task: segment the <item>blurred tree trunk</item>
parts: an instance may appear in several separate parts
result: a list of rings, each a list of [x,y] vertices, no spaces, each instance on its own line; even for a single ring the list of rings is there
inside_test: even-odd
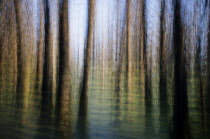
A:
[[[84,63],[82,84],[80,85],[82,85],[81,89],[81,93],[87,93],[88,85],[88,80],[90,72],[91,64],[91,58],[93,42],[94,27],[95,17],[95,0],[91,0],[89,1],[88,12],[88,22],[87,39],[85,48],[84,57]]]
[[[51,29],[50,20],[50,13],[49,0],[46,0],[44,4],[44,8],[45,22],[45,48],[44,59],[44,63],[43,80],[43,96],[41,97],[51,97],[52,90],[51,89],[52,81],[51,77],[52,71],[51,72],[52,68],[52,65],[50,65],[52,58],[51,53],[53,53],[49,50],[52,50],[49,48],[53,46],[50,46],[50,27]],[[50,92],[47,92],[48,91]]]
[[[33,96],[35,84],[36,72],[37,61],[36,54],[37,43],[36,24],[35,20],[36,16],[34,8],[34,2],[31,2],[27,0],[20,0],[22,1],[15,0],[16,21],[17,25],[18,45],[18,60],[19,64],[18,69],[18,78],[17,93],[17,97],[16,102],[17,100],[18,112],[20,109],[20,114],[24,124],[27,124],[26,120],[29,115],[32,115],[31,110],[33,109],[29,109],[29,107],[33,107],[34,102],[33,101],[29,101],[30,97]]]
[[[164,16],[165,4],[164,0],[162,0],[161,4],[161,8],[160,23],[160,99],[165,101],[166,99],[166,72],[166,49],[164,43],[165,45],[164,39],[165,41],[165,34],[164,29],[165,21]]]
[[[146,47],[145,40],[145,2],[144,0],[140,0],[139,4],[140,4],[139,8],[140,16],[139,22],[140,26],[140,43],[139,41],[140,45],[140,82],[142,89],[142,91],[144,94],[142,94],[143,99],[145,97],[145,58],[146,54],[145,51],[146,53],[145,48]]]
[[[210,111],[210,13],[208,13],[208,21],[209,19],[208,23],[209,21],[208,26],[208,31],[209,29],[208,34],[208,38],[207,53],[207,89],[206,87],[207,91],[207,95],[205,96],[207,96],[205,101],[207,109],[207,113],[209,113]],[[210,120],[208,119],[210,119],[210,115],[208,115],[207,120],[207,125],[208,125],[207,129],[208,129],[210,124]],[[208,8],[210,8],[210,0],[207,1],[209,2],[206,2]]]
[[[17,72],[17,79],[18,81],[21,80],[21,71],[20,73],[21,69],[21,65],[20,61],[21,57],[21,46],[22,42],[21,42],[22,40],[20,32],[21,33],[20,29],[21,31],[20,24],[20,20],[19,22],[20,18],[19,19],[20,15],[20,2],[16,0],[14,0],[15,7],[16,19],[16,25],[17,29],[16,27],[17,33],[17,59],[18,63],[17,68],[18,66],[17,70],[18,74]],[[18,82],[17,87],[17,91],[19,91],[18,86],[20,86],[21,82],[22,81]],[[19,97],[18,95],[16,96]],[[16,93],[18,94],[18,92]]]
[[[70,55],[69,36],[69,9],[69,0],[63,0],[62,3],[62,5],[60,11],[61,12],[60,17],[60,51],[59,58],[60,56],[59,65],[59,85],[57,97],[57,109],[58,115],[57,119],[58,125],[58,129],[60,132],[61,136],[65,138],[70,136],[71,134],[71,122],[70,117],[71,119],[70,112],[70,105],[71,101],[70,96]]]
[[[173,117],[174,125],[173,129],[174,133],[174,138],[181,138],[179,139],[185,138],[189,138],[187,120],[187,115],[188,111],[187,106],[187,84],[186,73],[186,69],[185,64],[186,66],[185,53],[185,48],[183,40],[184,40],[183,36],[184,32],[184,30],[181,19],[181,4],[180,0],[176,0],[174,6],[175,6],[174,13],[174,42],[175,62],[175,74],[174,79],[175,85],[174,104],[174,113]]]
[[[39,20],[38,33],[38,37],[37,52],[38,50],[37,55],[37,68],[36,87],[37,91],[40,93],[42,89],[43,75],[44,61],[44,57],[45,41],[45,24],[44,7],[44,1],[42,0],[38,0],[38,14]]]
[[[132,17],[131,13],[132,15],[131,11],[132,7],[131,6],[131,0],[127,0],[126,4],[127,8],[126,17],[127,22],[125,23],[127,23],[126,26],[127,29],[126,30],[127,34],[126,32],[127,41],[126,43],[127,55],[126,53],[127,61],[127,78],[128,82],[127,83],[128,91],[131,91],[132,87],[132,54],[133,56],[132,50],[132,46],[133,48],[132,43]]]
[[[91,56],[92,52],[94,28],[95,16],[95,0],[89,0],[88,11],[88,24],[87,37],[86,46],[84,52],[84,60],[83,77],[80,90],[79,108],[77,124],[77,131],[79,131],[80,132],[76,134],[81,137],[79,138],[83,138],[87,137],[87,126],[86,128],[87,122],[88,104],[88,99],[87,95],[88,87],[88,80],[90,72],[91,60]]]
[[[16,15],[15,11],[14,0],[8,0],[6,1],[0,1],[0,109],[2,108],[1,107],[5,108],[8,103],[8,102],[15,103],[15,96],[17,81],[17,35],[16,24]],[[15,105],[13,104],[8,104],[11,105]]]
[[[58,68],[57,70],[58,59],[57,61],[58,55],[58,33],[59,25],[58,27],[59,17],[58,18],[59,2],[61,1],[55,0],[45,0],[44,2],[45,26],[45,43],[44,62],[43,81],[43,86],[42,90],[43,90],[42,94],[44,98],[49,100],[49,104],[50,102],[54,108],[55,103],[54,101],[56,99],[54,98],[57,90],[57,74]]]
[[[122,62],[123,64],[123,60],[126,54],[127,44],[126,45],[127,39],[127,17],[126,15],[124,26],[120,36],[119,43],[118,48],[119,46],[118,52],[119,50],[118,57],[119,57],[117,63],[118,61],[117,65],[116,70],[117,68],[116,73],[116,86],[115,90],[118,94],[119,95],[121,81],[121,77],[123,65]],[[126,3],[126,8],[128,8],[127,5],[127,0]],[[127,15],[127,9],[125,14]]]

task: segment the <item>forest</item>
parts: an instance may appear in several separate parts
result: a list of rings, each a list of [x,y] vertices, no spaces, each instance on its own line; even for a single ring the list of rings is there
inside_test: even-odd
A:
[[[142,139],[205,139],[210,138],[210,9],[210,0],[0,0],[0,138],[66,138],[93,139],[97,138],[112,139]]]

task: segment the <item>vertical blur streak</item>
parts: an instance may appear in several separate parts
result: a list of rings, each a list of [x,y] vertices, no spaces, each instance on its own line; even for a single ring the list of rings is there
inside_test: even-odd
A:
[[[58,53],[58,28],[59,30],[58,24],[59,20],[58,16],[59,6],[59,0],[46,0],[44,5],[45,9],[45,45],[44,62],[43,81],[42,96],[45,100],[46,98],[46,102],[54,108],[52,109],[54,112],[55,102],[55,96],[57,88],[57,69],[58,59],[57,61]]]
[[[132,51],[132,26],[131,28],[132,24],[132,18],[131,14],[132,14],[131,10],[131,6],[132,6],[131,0],[127,0],[126,4],[127,8],[126,17],[127,22],[126,23],[126,36],[127,40],[126,44],[127,50],[127,56],[126,54],[127,60],[127,77],[128,83],[127,81],[128,92],[130,92],[132,87],[131,84],[132,86],[132,54],[133,56]]]
[[[184,48],[185,50],[183,39],[183,33],[185,33],[183,27],[183,25],[181,19],[181,4],[180,0],[176,0],[174,4],[175,7],[174,12],[174,42],[175,62],[175,80],[174,78],[175,86],[174,103],[173,128],[173,138],[180,138],[180,139],[185,138],[189,138],[188,135],[189,137],[187,126],[187,116],[188,112],[187,107],[187,87],[185,63],[185,57]]]
[[[170,132],[170,123],[167,123],[168,119],[172,119],[171,118],[173,111],[173,99],[172,101],[174,90],[173,92],[174,83],[173,85],[174,79],[173,80],[174,70],[174,56],[172,47],[173,41],[173,9],[174,11],[173,4],[173,0],[162,0],[161,3],[161,14],[160,18],[161,22],[160,27],[161,31],[160,32],[160,54],[159,52],[160,58],[160,72],[160,83],[159,88],[160,98],[159,96],[160,104],[160,130],[167,132]],[[166,126],[166,122],[167,124],[167,128],[162,128]],[[166,138],[170,138],[167,135]]]
[[[87,126],[86,128],[87,120],[87,116],[88,110],[87,112],[88,104],[88,83],[90,71],[91,65],[91,59],[93,43],[94,26],[95,18],[95,11],[96,1],[94,0],[90,0],[88,4],[88,19],[87,32],[87,36],[86,45],[84,51],[84,63],[83,74],[80,91],[79,106],[78,118],[77,125],[77,131],[80,131],[79,136],[82,136],[79,138],[83,138],[87,136]]]
[[[143,94],[142,95],[144,99],[145,95],[145,53],[144,53],[146,45],[145,44],[145,4],[144,0],[141,0],[139,3],[139,9],[140,15],[139,15],[140,31],[140,41],[139,39],[140,43],[139,41],[140,45],[140,82],[142,89]]]
[[[165,8],[165,1],[163,0],[161,1],[161,5],[160,22],[161,20],[160,25],[160,62],[159,60],[160,66],[159,65],[160,69],[160,83],[159,87],[160,93],[160,99],[159,97],[160,101],[161,109],[161,113],[164,113],[163,109],[166,109],[162,107],[167,107],[167,101],[166,84],[166,47],[165,42],[166,38],[165,37],[166,33],[164,28],[166,26],[164,13],[166,13],[167,12]]]
[[[121,32],[119,33],[121,34],[123,34],[119,36],[120,39],[116,41],[119,41],[118,50],[119,51],[118,54],[117,59],[118,57],[118,61],[116,69],[116,82],[115,80],[116,85],[115,92],[116,90],[119,94],[120,90],[121,80],[121,75],[123,66],[122,62],[123,64],[123,59],[125,55],[126,49],[126,37],[127,25],[126,27],[127,23],[127,19],[126,17],[124,24],[123,23],[123,28]],[[127,0],[126,3],[127,5]],[[119,4],[118,2],[117,4]]]
[[[40,117],[40,121],[39,121],[42,126],[41,125],[39,129],[42,133],[44,129],[45,130],[52,133],[50,134],[51,139],[54,135],[52,130],[54,129],[55,120],[54,116],[55,112],[55,96],[57,88],[57,64],[58,42],[58,28],[59,30],[58,24],[59,20],[58,15],[59,5],[59,1],[57,0],[46,0],[42,1],[44,5],[44,11],[42,16],[44,16],[44,44],[45,44],[43,64],[43,80],[42,87],[41,100]],[[48,126],[52,128],[49,129],[45,128]]]
[[[90,0],[89,2],[88,13],[88,17],[87,34],[87,38],[85,46],[84,55],[84,63],[83,74],[81,88],[81,94],[87,94],[88,88],[88,81],[90,72],[91,64],[91,59],[93,44],[94,27],[95,17],[95,0]]]
[[[50,23],[49,2],[50,1],[46,0],[45,3],[43,0],[44,6],[44,11],[43,15],[45,20],[44,19],[45,25],[45,38],[44,42],[45,44],[44,61],[43,79],[42,94],[41,99],[42,97],[41,108],[41,112],[40,117],[44,119],[50,119],[53,117],[51,116],[47,117],[49,116],[47,115],[51,113],[52,105],[52,90],[49,89],[49,84],[51,84],[51,77],[48,76],[51,76],[50,71],[47,71],[49,67],[48,66],[47,62],[51,63],[50,62],[50,60],[48,61],[48,56],[50,52],[49,40],[50,26],[51,28]],[[51,108],[48,108],[48,104],[49,106]]]
[[[147,26],[146,30],[147,36],[147,53],[146,51],[147,57],[147,74],[149,74],[150,78],[149,77],[150,82],[150,86],[148,86],[152,89],[150,91],[151,106],[154,129],[155,134],[158,134],[160,127],[159,129],[160,123],[159,125],[160,112],[159,89],[159,80],[160,82],[159,72],[160,68],[159,67],[159,62],[160,38],[160,22],[161,24],[160,17],[161,1],[156,1],[148,0],[146,3],[146,18],[147,18],[146,22]]]
[[[207,17],[208,15],[208,33],[207,38],[208,36],[207,40],[208,38],[207,47],[207,89],[206,87],[207,91],[207,93],[206,97],[207,95],[205,102],[207,106],[206,105],[207,109],[207,121],[206,126],[207,124],[207,129],[210,129],[210,12],[208,9],[208,13]],[[210,8],[210,0],[208,0],[207,5],[208,8],[209,10]],[[208,134],[209,132],[210,130],[208,130]]]
[[[67,137],[71,136],[71,112],[70,105],[71,101],[70,96],[70,55],[69,36],[69,0],[63,0],[61,3],[62,7],[61,5],[60,13],[61,11],[60,18],[60,51],[59,58],[60,56],[59,65],[59,84],[57,96],[57,126],[59,133],[60,131],[59,135],[63,138],[69,138]]]
[[[17,80],[18,82],[17,87],[16,102],[17,104],[16,115],[20,120],[18,124],[20,128],[28,127],[32,126],[30,122],[34,113],[34,107],[35,101],[33,100],[34,96],[36,74],[37,58],[36,60],[37,54],[36,56],[37,48],[37,34],[35,18],[36,16],[35,7],[36,1],[30,2],[26,0],[18,1],[16,0],[15,3],[16,19],[18,36],[17,41],[18,39],[18,59],[19,63],[18,70],[18,76]],[[30,134],[34,134],[32,131]]]
[[[140,86],[141,103],[140,103],[142,108],[141,113],[142,117],[146,117],[145,116],[145,102],[146,104],[145,97],[145,63],[146,58],[145,56],[147,55],[143,52],[145,52],[146,44],[145,37],[146,39],[145,34],[146,34],[145,31],[146,30],[145,27],[145,19],[146,21],[145,14],[145,2],[144,0],[140,0],[139,3],[139,27],[140,25],[139,30],[139,41],[140,53],[139,51],[140,59]],[[145,125],[145,120],[142,118],[142,125]]]
[[[15,113],[14,109],[8,109],[9,106],[15,107],[15,98],[16,92],[17,78],[17,39],[16,20],[16,16],[14,2],[13,0],[8,0],[6,1],[0,1],[0,113],[1,113],[0,117],[1,121],[3,119],[9,118],[13,119],[15,114]],[[5,133],[9,130],[11,129],[11,122],[10,124],[7,120],[3,120],[7,122],[9,126],[3,126],[3,131],[1,130],[0,132],[1,134],[1,138],[5,138],[9,136],[5,135]],[[4,113],[8,113],[5,116]]]
[[[149,63],[151,63],[151,60],[149,58],[148,53],[148,35],[147,31],[148,27],[147,20],[147,1],[145,1],[144,4],[145,9],[144,12],[144,22],[145,30],[144,35],[145,33],[144,42],[144,50],[143,48],[144,57],[145,75],[145,128],[144,132],[149,135],[149,133],[147,132],[151,131],[151,135],[154,136],[154,127],[152,123],[150,126],[150,119],[152,119],[151,113],[152,115],[151,108],[152,99],[151,96],[151,69]]]
[[[79,108],[78,117],[76,131],[76,136],[82,139],[83,138],[87,137],[88,135],[87,119],[88,113],[88,99],[87,94],[82,94],[80,95],[79,104]]]
[[[133,24],[132,20],[132,16],[130,15],[134,14],[132,12],[132,2],[131,0],[127,0],[126,5],[127,6],[126,11],[127,9],[126,14],[126,22],[127,20],[126,25],[126,52],[127,50],[126,57],[127,58],[126,65],[127,66],[126,69],[127,74],[126,76],[127,80],[126,84],[127,83],[126,87],[127,91],[126,97],[128,105],[127,106],[127,111],[130,111],[132,109],[130,104],[132,100],[131,101],[132,97],[132,92],[133,94],[132,89],[133,91],[132,82],[132,72],[133,74],[132,67],[132,62],[133,62],[132,58],[134,54],[132,51],[133,44],[132,41],[133,34],[132,31]],[[127,117],[131,117],[129,115],[131,114],[127,113],[126,112]]]
[[[168,104],[167,87],[166,81],[167,79],[167,62],[166,64],[167,56],[167,48],[169,47],[167,43],[169,42],[166,42],[171,40],[167,40],[170,36],[166,33],[168,33],[168,30],[164,28],[168,27],[167,26],[167,19],[165,19],[169,11],[167,11],[167,7],[166,2],[168,2],[168,0],[167,1],[163,0],[161,0],[161,4],[160,19],[160,47],[159,58],[160,56],[159,65],[159,73],[160,77],[159,84],[159,91],[160,95],[159,99],[160,105],[160,130],[163,130],[166,122],[165,122],[168,117]],[[166,130],[168,132],[171,130],[167,130],[167,127]],[[167,35],[169,36],[166,36]],[[168,139],[168,136],[167,137]]]
[[[44,12],[44,1],[42,0],[38,0],[38,16],[39,20],[37,21],[39,21],[38,25],[39,25],[37,29],[38,33],[37,51],[38,51],[37,54],[37,69],[36,86],[37,91],[40,95],[42,89],[43,75],[43,71],[44,65],[43,67],[44,59],[45,42],[45,21],[44,17],[45,19]]]
[[[206,11],[205,2],[204,0],[195,0],[190,3],[186,3],[191,7],[188,12],[192,11],[192,13],[187,13],[188,15],[192,14],[194,15],[188,17],[188,21],[184,21],[188,24],[190,24],[190,33],[186,34],[184,38],[187,38],[185,39],[189,44],[185,46],[192,47],[193,47],[194,51],[192,51],[188,48],[186,49],[187,53],[191,53],[190,62],[191,65],[190,70],[187,70],[187,76],[188,74],[187,80],[188,110],[189,115],[188,120],[189,118],[189,129],[190,135],[196,138],[200,138],[204,133],[204,121],[205,117],[204,112],[204,95],[202,75],[202,50],[202,46],[203,28],[205,28],[205,15]],[[188,23],[191,19],[194,23],[193,24],[189,23]],[[206,48],[205,43],[203,45],[205,46]],[[190,35],[187,34],[192,34]]]

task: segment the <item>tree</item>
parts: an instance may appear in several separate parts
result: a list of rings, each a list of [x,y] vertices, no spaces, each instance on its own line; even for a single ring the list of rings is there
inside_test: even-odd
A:
[[[57,96],[57,113],[58,111],[57,119],[59,131],[62,132],[62,136],[65,137],[67,137],[71,135],[71,129],[70,110],[71,112],[70,105],[71,101],[70,96],[70,55],[69,36],[69,9],[68,11],[69,0],[63,0],[61,6],[62,4],[60,11],[61,12],[60,17],[60,51],[59,58],[60,56],[59,65],[59,86]]]
[[[131,88],[132,82],[132,18],[131,13],[132,15],[131,11],[132,7],[131,6],[131,0],[127,0],[126,4],[127,6],[126,18],[127,22],[126,27],[127,28],[126,31],[126,36],[127,40],[126,45],[127,53],[126,58],[127,56],[127,73],[128,87],[129,91],[132,87]]]
[[[39,26],[37,28],[38,35],[36,36],[38,36],[37,49],[38,49],[37,56],[37,71],[36,69],[37,73],[36,82],[37,82],[36,84],[36,88],[40,93],[42,89],[43,78],[44,58],[45,42],[45,20],[44,9],[45,11],[44,6],[44,1],[42,0],[38,0],[38,12],[39,22]]]
[[[174,6],[174,42],[175,62],[175,66],[174,68],[175,72],[174,81],[175,85],[174,104],[174,113],[173,117],[174,125],[173,129],[174,131],[174,135],[177,135],[173,138],[186,138],[188,135],[186,131],[187,131],[187,84],[186,76],[185,59],[185,51],[184,53],[185,48],[183,40],[183,35],[184,31],[181,18],[181,4],[180,0],[176,0]]]
[[[90,72],[91,64],[91,56],[92,52],[94,28],[95,16],[95,0],[89,0],[88,11],[88,21],[87,36],[86,45],[84,53],[84,61],[83,74],[81,86],[79,103],[79,109],[78,116],[77,129],[81,134],[81,138],[83,138],[87,136],[87,129],[86,125],[87,119],[87,104],[88,100],[87,96],[88,90],[88,80]]]
[[[8,117],[12,116],[12,113],[14,113],[14,109],[7,109],[7,105],[8,106],[10,106],[14,105],[15,101],[16,90],[17,82],[17,62],[18,64],[17,57],[17,38],[16,21],[15,17],[16,17],[14,1],[12,0],[8,0],[6,1],[0,1],[0,113],[5,113],[4,110],[5,109],[9,110],[6,112],[8,113]],[[3,111],[1,111],[2,109],[3,108]]]
[[[37,61],[36,56],[36,49],[37,45],[36,36],[36,22],[35,17],[34,2],[31,2],[27,0],[14,0],[16,17],[17,31],[17,46],[18,52],[17,56],[19,64],[18,67],[18,74],[17,81],[18,79],[17,88],[17,93],[16,98],[17,106],[17,113],[22,116],[20,117],[23,119],[23,123],[26,124],[25,121],[27,119],[26,116],[29,116],[24,113],[32,114],[30,110],[33,110],[27,108],[35,106],[33,105],[34,101],[29,101],[30,97],[33,96],[35,84],[36,70]],[[18,113],[20,112],[21,114]]]
[[[95,17],[95,0],[91,0],[89,1],[88,12],[88,19],[87,36],[86,45],[84,53],[84,60],[83,77],[82,82],[81,93],[87,93],[88,85],[88,80],[90,72],[91,64],[91,58],[93,42],[94,27]]]
[[[59,36],[58,31],[59,27],[58,24],[59,20],[58,16],[59,12],[59,1],[55,0],[45,0],[44,6],[45,26],[45,43],[44,62],[43,81],[42,93],[43,97],[49,100],[49,103],[51,103],[53,107],[55,104],[54,99],[55,101],[55,96],[57,89],[57,84],[58,70],[57,66],[58,62],[58,34]]]

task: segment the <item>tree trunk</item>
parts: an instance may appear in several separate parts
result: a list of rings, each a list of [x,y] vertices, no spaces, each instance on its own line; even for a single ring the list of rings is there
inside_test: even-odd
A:
[[[132,54],[133,56],[132,51],[132,22],[131,7],[131,0],[127,0],[126,5],[127,3],[127,9],[126,16],[127,24],[126,26],[127,30],[126,28],[127,32],[126,34],[127,40],[126,44],[127,50],[127,57],[126,55],[127,59],[127,80],[128,80],[127,84],[128,90],[131,90],[132,88],[131,84],[132,86]]]
[[[25,114],[25,113],[32,114],[31,109],[29,109],[29,107],[33,107],[33,101],[29,102],[30,96],[33,96],[35,84],[36,70],[37,63],[36,54],[36,49],[37,45],[35,18],[35,11],[33,7],[34,3],[27,0],[20,0],[22,1],[15,0],[16,21],[17,25],[18,45],[18,60],[19,64],[18,69],[18,76],[17,93],[17,97],[16,101],[18,106],[17,109],[21,114],[20,114],[24,124],[25,124],[26,116],[30,116]]]
[[[188,111],[187,106],[187,88],[186,71],[185,64],[186,64],[185,60],[185,56],[184,49],[185,49],[183,39],[183,35],[184,31],[181,19],[181,2],[178,0],[175,1],[174,17],[174,42],[175,62],[175,74],[174,79],[175,85],[174,104],[174,116],[173,114],[174,127],[173,132],[174,130],[174,135],[177,135],[173,138],[188,138],[187,119],[187,115]]]
[[[71,134],[71,114],[70,105],[71,101],[70,96],[70,55],[69,36],[69,12],[68,8],[69,2],[69,0],[63,0],[62,3],[60,19],[60,51],[59,58],[60,56],[59,67],[59,85],[57,97],[57,109],[58,115],[57,119],[58,125],[58,129],[62,137],[69,137]]]
[[[45,41],[45,25],[44,27],[45,23],[44,8],[44,1],[42,0],[38,0],[38,5],[39,9],[38,13],[39,19],[38,36],[38,42],[37,47],[38,51],[37,56],[37,68],[36,87],[37,91],[40,93],[42,89],[43,76],[44,58]]]
[[[84,66],[83,71],[84,69],[82,84],[80,85],[82,85],[81,89],[81,93],[87,93],[88,85],[88,80],[90,72],[91,64],[91,57],[92,53],[93,39],[94,30],[95,14],[95,0],[91,0],[89,1],[88,14],[88,24],[87,37],[87,41],[84,54]]]
[[[43,81],[43,86],[42,90],[43,90],[42,94],[44,98],[48,99],[52,105],[53,107],[55,104],[54,99],[55,101],[55,96],[57,89],[57,76],[58,68],[57,70],[58,58],[58,33],[57,33],[59,28],[58,26],[59,16],[58,18],[59,2],[61,1],[53,0],[45,0],[44,8],[45,14],[45,45],[44,62]]]

